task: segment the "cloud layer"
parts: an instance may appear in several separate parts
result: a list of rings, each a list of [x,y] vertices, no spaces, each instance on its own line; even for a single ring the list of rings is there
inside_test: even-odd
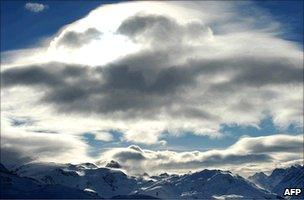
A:
[[[303,151],[303,135],[292,136],[284,135],[272,135],[274,136],[252,137],[244,137],[240,139],[234,144],[226,149],[218,150],[211,150],[203,152],[199,151],[183,152],[169,151],[158,151],[144,150],[137,146],[130,146],[127,148],[119,148],[107,151],[100,157],[110,160],[116,160],[126,169],[130,172],[137,173],[149,172],[150,173],[159,173],[169,171],[169,172],[184,173],[188,172],[190,170],[196,170],[208,168],[223,168],[238,172],[239,168],[246,167],[248,168],[246,173],[250,173],[250,167],[253,173],[255,166],[263,167],[264,172],[265,171],[272,168],[277,165],[283,164],[292,160],[298,160],[299,164],[302,157],[299,153]]]

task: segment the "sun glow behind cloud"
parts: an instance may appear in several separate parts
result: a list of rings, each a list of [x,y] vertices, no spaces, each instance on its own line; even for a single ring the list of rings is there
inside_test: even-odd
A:
[[[170,5],[164,2],[134,2],[132,3],[127,3],[108,5],[102,6],[91,12],[88,16],[62,28],[57,35],[48,39],[39,47],[32,49],[27,49],[9,52],[8,51],[4,57],[3,55],[2,68],[4,69],[10,66],[15,66],[34,63],[61,62],[66,63],[90,65],[92,66],[103,65],[127,55],[137,52],[146,44],[137,44],[131,41],[129,38],[116,33],[116,31],[123,20],[137,13],[153,14],[160,15],[166,15],[177,19],[182,23],[186,23],[190,21],[197,20],[201,17],[201,13],[192,9],[180,7],[175,1]],[[84,46],[76,48],[71,48],[63,46],[59,46],[60,39],[68,32],[73,31],[77,33],[83,32],[93,27],[103,34],[97,40],[87,42]],[[191,15],[189,16],[190,11],[191,11]]]

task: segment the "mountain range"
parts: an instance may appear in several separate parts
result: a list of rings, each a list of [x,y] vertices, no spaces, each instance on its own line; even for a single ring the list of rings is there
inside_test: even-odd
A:
[[[128,175],[121,169],[121,165],[114,160],[102,167],[100,167],[92,163],[75,164],[40,163],[36,162],[26,164],[12,170],[9,170],[0,164],[1,198],[62,198],[66,199],[77,198],[90,199],[94,198],[117,199],[223,199],[282,199],[285,187],[298,187],[303,188],[304,176],[304,170],[303,166],[297,165],[284,169],[274,169],[269,176],[262,172],[257,173],[247,179],[228,171],[216,170],[204,170],[180,175],[164,173],[156,176],[150,176],[146,173],[138,176],[132,176]]]

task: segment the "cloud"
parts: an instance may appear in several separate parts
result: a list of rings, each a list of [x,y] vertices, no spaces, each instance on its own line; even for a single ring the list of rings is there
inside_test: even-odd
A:
[[[123,21],[117,30],[117,33],[125,35],[131,37],[135,42],[150,43],[155,43],[151,45],[157,45],[160,49],[162,45],[166,45],[180,43],[189,43],[204,39],[211,39],[213,34],[211,30],[208,26],[204,26],[202,23],[194,22],[183,25],[178,24],[176,20],[172,18],[164,16],[156,15],[135,15]]]
[[[79,137],[62,133],[57,133],[46,131],[41,131],[37,132],[29,130],[25,127],[21,127],[9,126],[9,121],[2,120],[1,135],[1,163],[10,166],[18,166],[32,161],[53,162],[62,162],[62,160],[68,160],[72,162],[76,163],[82,160],[90,160],[87,155],[87,149],[88,147]]]
[[[1,74],[3,88],[13,88],[19,86],[25,86],[38,90],[43,89],[44,93],[42,97],[37,99],[42,105],[50,105],[59,113],[65,114],[72,113],[84,116],[92,115],[110,119],[119,123],[110,128],[123,131],[126,140],[142,143],[157,143],[163,131],[176,132],[191,132],[202,135],[218,136],[220,124],[227,124],[234,123],[246,125],[255,125],[268,114],[272,115],[278,125],[285,126],[291,123],[302,123],[301,118],[302,99],[301,90],[303,78],[302,69],[297,65],[291,62],[287,62],[288,58],[275,57],[271,55],[267,57],[251,57],[202,59],[191,59],[179,64],[173,65],[168,57],[173,55],[169,52],[144,51],[129,56],[107,65],[92,67],[77,64],[49,63],[18,67],[3,70]],[[145,120],[149,125],[149,131],[142,123],[141,127],[135,120]],[[121,123],[127,123],[126,126],[134,126],[121,129]],[[285,111],[290,117],[281,117]],[[296,90],[294,94],[290,96],[290,90]]]
[[[250,153],[254,152],[255,153],[270,153],[279,152],[290,153],[301,152],[303,148],[303,138],[301,138],[302,135],[295,136],[281,135],[276,135],[272,136],[263,136],[255,138],[253,138],[245,137],[239,140],[234,146],[234,148],[239,150],[240,151],[245,151]]]
[[[98,40],[100,37],[102,33],[96,29],[94,28],[88,28],[87,30],[81,33],[78,33],[74,31],[69,31],[63,34],[59,40],[58,42],[58,46],[66,46],[72,48],[78,48],[89,43],[94,40]]]
[[[1,148],[0,156],[1,154],[1,163],[9,167],[14,167],[19,166],[23,164],[28,163],[35,160],[35,157],[30,157],[35,155],[27,155],[23,153],[20,149],[16,149],[13,147],[5,146],[1,147]]]
[[[10,121],[12,126],[24,126],[33,125],[31,124],[35,123],[32,119],[24,117],[19,117],[21,118],[11,118]]]
[[[259,166],[259,170],[263,170],[265,171],[270,167],[280,164],[301,158],[299,152],[303,151],[303,135],[294,135],[296,136],[282,135],[276,135],[256,137],[244,137],[238,140],[236,143],[225,149],[217,150],[181,152],[171,151],[155,151],[143,149],[137,146],[131,146],[127,148],[120,148],[109,150],[102,154],[101,158],[109,160],[115,159],[127,170],[132,173],[139,173],[143,172],[158,173],[169,171],[171,172],[184,173],[190,170],[198,170],[208,168],[217,168],[226,169],[234,171],[235,168],[246,166],[250,172],[250,164],[252,167]]]
[[[37,13],[40,12],[44,11],[44,10],[49,8],[49,6],[44,4],[36,3],[29,2],[25,4],[25,8],[30,11],[33,12]]]
[[[43,145],[57,134],[62,134],[67,138],[62,146],[73,146],[84,133],[93,133],[96,140],[111,141],[110,131],[121,132],[121,141],[137,144],[156,145],[165,148],[164,133],[178,137],[183,134],[205,135],[214,139],[226,136],[220,132],[223,124],[243,126],[258,126],[261,120],[269,116],[273,119],[275,126],[284,130],[291,124],[303,128],[303,50],[296,44],[281,38],[280,34],[285,31],[283,26],[259,9],[254,3],[224,2],[220,3],[216,2],[132,2],[107,5],[96,9],[83,18],[62,28],[56,35],[49,38],[42,44],[34,48],[1,53],[1,120],[22,119],[31,119],[35,123],[25,123],[21,126],[15,126],[16,130],[35,135]],[[186,156],[194,157],[190,164],[184,163],[184,168],[194,166],[212,166],[224,163],[250,165],[255,160],[262,163],[271,161],[278,150],[287,152],[300,150],[291,146],[269,147],[261,142],[250,139],[252,149],[243,149],[240,155],[218,150],[202,154],[200,159],[194,153],[184,152]],[[184,154],[175,152],[161,153],[143,153],[130,147],[121,155],[117,154],[118,158],[131,162],[127,157],[133,158],[144,162],[152,156],[167,158],[169,154],[179,159]],[[180,166],[176,160],[168,163],[161,163],[163,168],[173,169],[170,163]],[[8,132],[13,125],[8,123],[2,132]],[[54,149],[59,158],[65,151],[59,152]],[[250,12],[242,12],[250,8]],[[85,149],[79,154],[84,155]],[[245,143],[245,139],[238,141]]]
[[[94,112],[102,114],[112,112],[126,112],[127,116],[131,115],[136,117],[136,113],[128,113],[128,111],[140,112],[142,114],[146,112],[148,117],[153,117],[153,111],[157,111],[165,106],[169,108],[173,104],[178,104],[183,97],[199,91],[197,90],[208,90],[209,95],[227,95],[222,92],[231,92],[236,94],[243,90],[248,90],[263,86],[266,88],[269,85],[279,88],[281,85],[288,84],[295,87],[300,85],[303,79],[302,69],[278,59],[257,60],[254,58],[248,58],[229,60],[202,60],[190,61],[178,66],[161,66],[156,70],[154,64],[143,69],[141,67],[146,56],[141,54],[130,58],[124,59],[116,63],[101,67],[91,68],[85,66],[56,63],[51,63],[40,65],[11,68],[2,72],[3,87],[10,87],[18,85],[36,86],[45,87],[49,93],[46,93],[44,100],[59,106],[61,110],[80,112]],[[190,106],[181,106],[178,108],[184,110],[180,113],[190,117],[195,117],[209,119],[221,117],[200,109],[193,104]],[[220,73],[228,73],[234,77],[229,80],[218,83],[206,80],[198,80],[208,77],[216,77]],[[86,102],[83,106],[78,105],[79,101]],[[168,110],[168,115],[175,114],[174,111]],[[208,97],[197,97],[202,100],[208,100]],[[150,73],[150,77],[146,79],[146,73]],[[264,88],[259,88],[261,94]],[[200,88],[199,84],[206,84]],[[222,94],[216,94],[219,90]],[[152,116],[148,116],[149,112]]]

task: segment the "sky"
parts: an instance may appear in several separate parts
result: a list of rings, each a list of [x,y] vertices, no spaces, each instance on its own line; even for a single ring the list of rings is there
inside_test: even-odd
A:
[[[17,166],[29,162],[62,162],[67,163],[96,162],[103,165],[111,160],[116,160],[130,173],[183,173],[208,168],[218,168],[246,175],[275,168],[303,163],[303,62],[303,1],[195,1],[191,2],[175,1],[166,2],[70,1],[1,1],[1,162],[7,165]]]

